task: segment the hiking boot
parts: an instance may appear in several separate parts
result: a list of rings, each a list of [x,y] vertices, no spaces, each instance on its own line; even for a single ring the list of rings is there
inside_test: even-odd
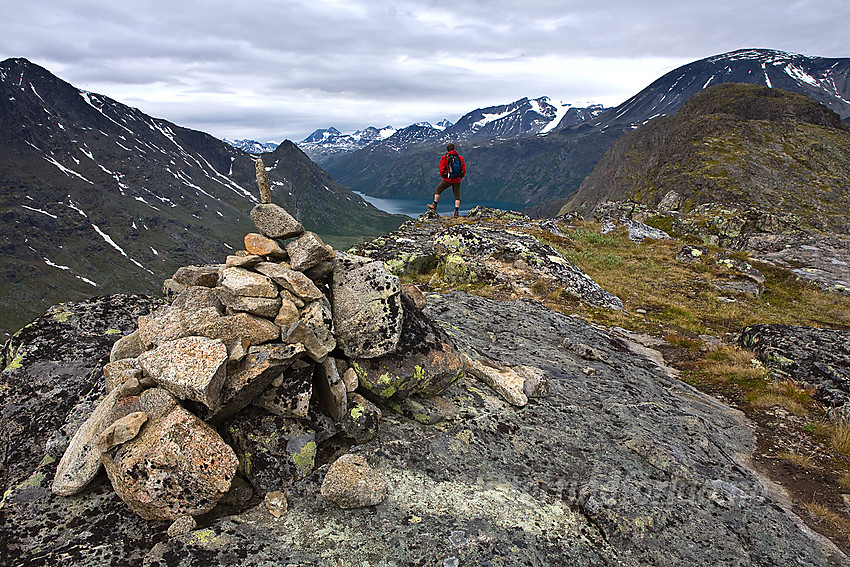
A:
[[[432,204],[428,204],[427,207],[430,211],[436,211],[437,207],[438,206],[434,203],[430,203]]]
[[[454,217],[457,218],[459,217],[459,211],[456,209],[454,212]]]

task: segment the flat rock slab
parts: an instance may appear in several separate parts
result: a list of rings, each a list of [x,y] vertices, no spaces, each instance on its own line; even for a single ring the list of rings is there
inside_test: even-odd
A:
[[[220,272],[220,276],[219,285],[227,289],[237,295],[272,298],[277,297],[279,292],[278,288],[270,278],[243,268],[233,267],[225,267]]]
[[[208,407],[214,407],[218,404],[219,393],[226,376],[226,363],[228,359],[227,347],[220,340],[191,336],[164,343],[155,349],[142,354],[137,359],[143,373],[171,392],[179,399],[190,399],[201,403]]]
[[[300,272],[294,270],[284,263],[277,263],[263,262],[253,267],[256,271],[272,279],[283,288],[289,291],[298,297],[307,301],[312,301],[320,299],[324,297],[323,293],[317,287],[307,276]]]

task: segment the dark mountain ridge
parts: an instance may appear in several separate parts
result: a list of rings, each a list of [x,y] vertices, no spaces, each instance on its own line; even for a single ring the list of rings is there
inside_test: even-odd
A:
[[[221,258],[227,251],[242,248],[242,238],[252,227],[248,212],[258,200],[253,157],[207,134],[177,126],[101,95],[80,90],[25,59],[9,59],[0,63],[0,264],[0,332],[13,331],[49,305],[72,299],[120,291],[154,293],[178,265]],[[315,231],[339,247],[394,229],[403,219],[382,213],[332,180],[289,141],[264,156],[275,200],[295,213],[307,228]]]
[[[755,207],[771,212],[797,215],[803,226],[847,234],[850,230],[846,212],[850,209],[850,127],[833,111],[804,95],[763,86],[733,83],[711,87],[691,97],[675,115],[658,118],[620,138],[604,156],[564,208],[563,212],[576,211],[589,216],[603,201],[634,200],[650,207],[664,206],[687,212],[697,205],[714,203],[745,208]]]

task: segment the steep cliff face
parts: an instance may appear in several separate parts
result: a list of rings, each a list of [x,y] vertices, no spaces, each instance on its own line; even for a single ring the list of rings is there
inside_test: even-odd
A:
[[[755,85],[726,84],[708,89],[694,96],[673,116],[659,118],[622,137],[600,161],[562,211],[592,212],[604,201],[629,199],[654,207],[666,201],[672,208],[687,212],[702,203],[721,203],[727,206],[755,207],[771,212],[796,214],[804,226],[841,233],[850,231],[846,214],[850,206],[850,130],[834,112],[802,95]]]

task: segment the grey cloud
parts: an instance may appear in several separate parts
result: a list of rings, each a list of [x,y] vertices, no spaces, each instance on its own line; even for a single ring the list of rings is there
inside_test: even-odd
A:
[[[420,120],[454,119],[473,108],[541,95],[567,100],[620,102],[674,67],[696,59],[743,47],[766,47],[832,57],[850,56],[844,28],[850,12],[847,0],[800,0],[788,3],[730,0],[680,0],[581,2],[570,0],[533,0],[520,3],[507,0],[390,0],[292,0],[250,4],[219,0],[151,0],[129,3],[100,0],[43,0],[6,6],[0,28],[0,58],[22,56],[37,62],[77,86],[106,94],[182,125],[202,129],[218,136],[301,139],[317,127],[360,128],[373,124],[402,126]],[[600,69],[576,69],[575,62],[594,57]]]

